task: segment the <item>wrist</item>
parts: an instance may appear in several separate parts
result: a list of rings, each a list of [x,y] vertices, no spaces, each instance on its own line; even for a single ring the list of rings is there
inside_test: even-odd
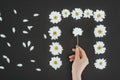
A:
[[[81,80],[81,74],[77,74],[73,72],[72,73],[72,80]]]

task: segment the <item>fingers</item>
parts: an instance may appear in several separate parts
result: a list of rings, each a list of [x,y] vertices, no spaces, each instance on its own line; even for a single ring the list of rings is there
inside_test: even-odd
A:
[[[87,56],[84,50],[83,51],[83,47],[82,49],[80,46],[78,47],[81,54],[81,56],[80,54],[81,58],[87,58]]]
[[[69,55],[69,60],[70,62],[74,61],[75,57],[75,55],[71,55],[70,57]]]

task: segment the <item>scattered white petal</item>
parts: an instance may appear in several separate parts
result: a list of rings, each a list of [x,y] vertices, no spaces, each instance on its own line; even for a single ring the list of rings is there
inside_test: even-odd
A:
[[[7,62],[10,63],[10,59],[5,55],[3,55],[3,58],[6,59]]]
[[[24,29],[23,34],[28,34],[28,31],[25,31]]]
[[[83,13],[82,9],[78,8],[76,8],[71,12],[73,19],[79,20],[79,18],[80,20],[83,15]]]
[[[31,52],[34,48],[34,46],[31,46],[30,49]]]
[[[26,19],[23,19],[23,22],[28,22],[30,20]]]
[[[31,44],[31,41],[28,41],[27,44],[28,48]]]
[[[52,11],[49,16],[50,22],[54,23],[53,24],[57,23],[56,24],[60,22],[61,22],[62,19],[61,16],[60,12],[54,11]]]
[[[63,48],[59,43],[60,42],[52,42],[52,45],[48,46],[50,47],[50,50],[49,50],[53,55],[57,55],[62,54]]]
[[[106,47],[103,47],[106,45],[101,41],[97,41],[96,44],[93,45],[95,52],[95,54],[104,54],[106,50]]]
[[[15,27],[13,27],[12,30],[13,33],[17,32],[16,31]]]
[[[82,36],[83,30],[81,28],[76,27],[72,29],[74,30],[73,31],[74,37],[75,37],[79,35],[80,36]]]
[[[1,39],[2,38],[6,38],[6,35],[4,34],[0,34]]]
[[[47,40],[47,38],[46,34],[43,34],[45,40],[46,38]]]
[[[27,27],[30,31],[33,27],[34,26],[27,26]]]
[[[0,66],[0,69],[5,69],[4,66]]]
[[[35,63],[33,62],[37,62],[34,60],[30,60],[30,62]]]
[[[17,13],[17,12],[14,8],[13,11],[16,15]]]
[[[36,71],[41,71],[41,69],[40,68],[36,68]]]
[[[0,17],[0,21],[2,21],[2,17]]]
[[[16,65],[19,67],[22,67],[24,65],[20,63]]]
[[[98,69],[102,70],[106,68],[107,64],[106,59],[102,58],[103,59],[96,59],[95,64],[94,62],[94,66]]]
[[[95,37],[100,37],[98,38],[103,37],[107,34],[105,33],[107,33],[106,28],[105,26],[100,24],[99,26],[98,24],[94,30],[94,33]]]
[[[59,39],[57,38],[61,36],[61,31],[58,26],[54,26],[50,28],[48,32],[51,38],[51,40],[54,40]]]
[[[56,57],[52,57],[50,62],[49,60],[49,65],[56,70],[62,66],[62,62],[60,58],[58,56]]]
[[[11,47],[11,45],[8,41],[7,43],[8,47]]]
[[[41,14],[35,13],[34,12],[33,16],[36,17],[40,15]]]
[[[22,43],[23,47],[27,48],[26,47],[26,43],[24,42]]]

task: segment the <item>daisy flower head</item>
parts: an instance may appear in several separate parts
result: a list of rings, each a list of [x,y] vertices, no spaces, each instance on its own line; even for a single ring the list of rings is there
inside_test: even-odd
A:
[[[63,9],[62,11],[62,15],[64,19],[65,18],[69,17],[70,13],[71,12],[67,9]]]
[[[52,42],[52,45],[50,45],[50,50],[48,51],[50,51],[52,55],[57,55],[62,54],[63,48],[59,43],[60,42]]]
[[[102,22],[103,20],[104,18],[105,20],[105,16],[106,16],[104,11],[102,10],[96,10],[94,13],[93,17],[96,22]]]
[[[100,37],[98,38],[103,37],[105,36],[107,31],[106,32],[106,27],[105,26],[100,24],[99,26],[98,24],[94,30],[94,33],[95,37]]]
[[[54,11],[52,11],[49,16],[50,22],[54,23],[52,24],[56,24],[60,22],[61,22],[62,19],[61,16],[60,12]]]
[[[91,18],[89,17],[93,16],[93,10],[87,9],[85,9],[84,12],[84,17],[87,18]]]
[[[97,41],[99,42],[95,42],[97,43],[93,45],[95,46],[93,46],[95,51],[95,54],[104,54],[106,50],[105,44],[101,41]]]
[[[57,38],[61,36],[61,31],[58,26],[54,26],[50,28],[48,32],[51,38],[51,40],[54,40],[59,39]]]
[[[60,58],[58,56],[56,57],[52,57],[50,61],[49,60],[49,65],[56,70],[62,66],[62,62]]]
[[[103,59],[96,59],[95,64],[94,62],[94,66],[98,69],[102,70],[106,68],[107,64],[106,59],[102,58]]]
[[[77,19],[81,19],[81,18],[83,14],[83,13],[82,9],[78,8],[76,8],[71,12],[73,19],[79,20]]]
[[[74,30],[73,31],[74,37],[75,37],[79,35],[80,36],[82,36],[83,30],[81,28],[76,27],[72,29]]]

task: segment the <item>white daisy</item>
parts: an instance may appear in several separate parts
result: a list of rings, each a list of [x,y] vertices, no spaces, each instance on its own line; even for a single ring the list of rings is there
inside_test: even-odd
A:
[[[105,20],[105,16],[106,16],[104,11],[102,10],[96,10],[94,13],[93,17],[96,22],[102,22],[103,20],[104,18]]]
[[[94,30],[94,33],[95,37],[104,37],[105,36],[107,31],[106,32],[106,27],[105,26],[100,24],[99,26],[98,24]]]
[[[50,50],[49,50],[53,55],[57,55],[62,54],[63,48],[59,43],[60,42],[52,42],[52,45],[50,45]]]
[[[76,8],[71,12],[73,19],[79,20],[77,19],[81,19],[83,13],[82,9],[78,8]]]
[[[51,38],[51,40],[54,40],[59,39],[57,38],[61,36],[61,31],[58,26],[52,26],[54,27],[50,28],[48,32]]]
[[[89,17],[93,16],[93,10],[87,9],[85,9],[84,12],[84,17],[87,18],[91,18]]]
[[[60,12],[54,11],[52,11],[49,16],[50,22],[54,23],[53,24],[57,23],[56,24],[60,22],[61,22],[62,19],[61,16]]]
[[[82,36],[83,30],[81,28],[76,27],[72,29],[74,30],[73,31],[74,37],[75,37],[79,35],[80,36]]]
[[[106,47],[104,47],[105,45],[102,41],[98,41],[98,43],[97,41],[95,45],[94,43],[94,46],[95,54],[104,54],[106,50]]]
[[[58,57],[53,57],[52,57],[50,62],[49,60],[49,65],[56,70],[62,66],[62,62],[60,58]]]
[[[69,17],[70,13],[71,12],[67,9],[63,9],[62,11],[62,15],[64,19],[65,18]]]
[[[106,68],[107,64],[106,59],[102,58],[103,59],[96,59],[95,63],[94,64],[94,65],[96,68],[101,70]]]

